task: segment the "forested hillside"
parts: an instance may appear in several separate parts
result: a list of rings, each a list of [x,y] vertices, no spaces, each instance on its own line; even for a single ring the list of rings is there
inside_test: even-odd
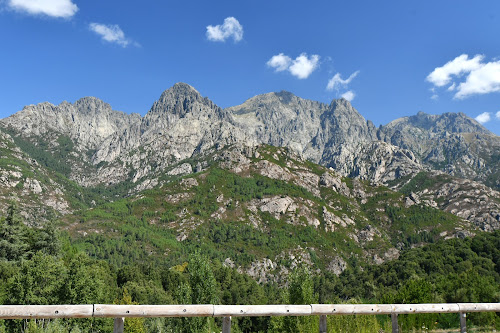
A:
[[[500,232],[481,233],[472,238],[442,240],[423,247],[403,250],[399,258],[380,265],[359,263],[348,268],[337,276],[327,271],[313,270],[305,265],[296,265],[282,282],[260,283],[228,266],[213,256],[193,247],[181,248],[187,259],[140,262],[129,259],[127,264],[118,265],[109,261],[97,259],[72,245],[67,234],[60,234],[50,227],[35,230],[24,225],[16,212],[15,206],[10,206],[8,215],[0,220],[0,267],[0,304],[80,304],[103,303],[128,304],[295,304],[361,302],[365,303],[496,302],[500,301]],[[28,321],[12,320],[0,321],[0,331],[51,332],[95,332],[112,330],[112,319],[52,320]],[[219,320],[201,318],[167,319],[154,318],[126,320],[128,332],[199,332],[208,329],[221,329]],[[310,332],[317,329],[317,318],[279,318],[258,317],[235,319],[234,332]],[[377,328],[389,328],[389,316],[329,317],[330,331],[372,331]],[[425,327],[429,329],[458,327],[458,316],[454,314],[400,315],[400,323],[404,329]],[[500,317],[493,313],[471,313],[468,317],[469,326],[500,328]]]

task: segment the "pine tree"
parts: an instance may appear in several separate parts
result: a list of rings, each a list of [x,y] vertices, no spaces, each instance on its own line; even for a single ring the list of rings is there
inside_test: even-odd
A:
[[[6,217],[0,219],[0,260],[16,261],[26,256],[29,246],[26,240],[26,226],[22,223],[21,219],[17,213],[17,205],[14,201],[8,208]]]

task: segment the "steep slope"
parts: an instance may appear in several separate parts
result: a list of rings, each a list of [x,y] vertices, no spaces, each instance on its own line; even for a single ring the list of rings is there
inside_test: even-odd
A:
[[[146,176],[153,174],[159,175],[167,168],[182,160],[198,154],[204,154],[221,147],[237,142],[247,141],[245,133],[233,125],[227,112],[220,108],[207,98],[202,96],[192,87],[183,83],[177,83],[171,88],[162,93],[159,100],[155,102],[149,112],[141,119],[140,123],[136,123],[106,140],[94,155],[93,162],[99,166],[97,177],[83,180],[87,186],[105,182],[109,185],[125,181],[137,182]],[[186,169],[181,173],[190,173],[193,169]]]
[[[77,151],[85,152],[87,150],[97,149],[110,136],[129,127],[140,120],[140,114],[126,114],[122,112],[113,110],[110,105],[94,97],[85,97],[72,104],[65,101],[56,106],[46,102],[35,105],[26,106],[23,110],[7,118],[1,120],[2,126],[15,130],[24,137],[28,138],[35,137],[45,138],[54,140],[54,136],[63,135],[69,137],[77,146]]]
[[[300,98],[289,92],[284,91],[277,93],[270,93],[256,96],[246,101],[240,105],[228,108],[227,111],[232,114],[233,119],[237,124],[260,142],[276,146],[285,146],[303,154],[307,159],[318,162],[321,158],[324,147],[322,145],[312,144],[313,139],[319,134],[321,126],[321,115],[328,110],[328,105]]]
[[[377,131],[371,121],[366,121],[352,105],[345,99],[333,100],[330,105],[299,98],[291,93],[283,91],[279,93],[272,93],[256,96],[237,106],[228,109],[237,125],[254,137],[257,142],[276,146],[287,147],[309,160],[332,168],[344,176],[352,176],[383,183],[411,172],[418,172],[423,168],[412,153],[408,150],[377,142]]]
[[[420,112],[414,116],[401,118],[393,121],[380,129],[379,137],[385,141],[402,148],[410,150],[424,163],[434,169],[443,171],[451,175],[480,181],[494,188],[500,188],[500,138],[487,130],[476,121],[461,113],[447,113],[440,115],[430,115]]]
[[[29,224],[35,225],[39,225],[46,221],[71,212],[72,208],[70,203],[72,199],[70,195],[65,193],[66,189],[63,184],[52,178],[50,172],[41,167],[36,161],[25,154],[17,147],[10,136],[0,131],[0,211],[6,211],[7,206],[16,202],[23,217]]]
[[[433,170],[431,171],[424,171],[417,174],[406,177],[399,178],[392,182],[392,188],[399,191],[407,196],[406,205],[410,205],[424,203],[429,206],[438,208],[444,211],[449,212],[455,215],[471,222],[478,228],[485,231],[500,230],[500,193],[481,183],[467,179],[454,177],[439,171]]]
[[[232,114],[235,121],[240,127],[249,132],[258,142],[276,146],[287,147],[316,163],[320,163],[338,169],[352,153],[356,151],[365,143],[376,139],[376,130],[372,123],[365,120],[346,99],[335,100],[329,105],[300,98],[289,92],[283,91],[279,93],[272,93],[255,96],[239,106],[232,107],[227,109]]]
[[[73,103],[63,102],[59,105],[55,106],[47,102],[35,105],[26,106],[23,110],[7,118],[1,120],[0,126],[14,136],[18,145],[31,152],[38,149],[39,153],[48,152],[57,158],[57,166],[48,165],[72,179],[80,183],[84,183],[83,179],[94,176],[95,170],[92,164],[92,155],[104,142],[109,137],[120,131],[124,130],[140,120],[140,115],[136,114],[129,115],[122,112],[112,110],[110,105],[94,97],[85,97]]]
[[[73,236],[76,242],[92,254],[118,263],[128,257],[140,253],[144,260],[161,260],[179,258],[186,251],[201,247],[203,251],[252,276],[261,282],[278,280],[301,261],[315,269],[329,270],[338,274],[357,261],[379,263],[396,258],[401,249],[416,246],[442,238],[463,236],[479,230],[474,219],[468,220],[433,207],[424,200],[409,203],[411,196],[393,191],[383,186],[373,186],[366,182],[344,178],[326,168],[312,163],[287,149],[268,146],[241,146],[237,145],[189,162],[194,164],[205,163],[205,170],[170,182],[132,197],[103,205],[65,217],[66,228]]]

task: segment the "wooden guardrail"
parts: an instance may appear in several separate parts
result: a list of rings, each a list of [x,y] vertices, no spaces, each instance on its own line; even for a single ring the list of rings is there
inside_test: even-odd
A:
[[[122,305],[100,304],[78,305],[0,305],[0,319],[78,318],[102,317],[115,318],[114,325],[114,333],[123,333],[124,319],[130,317],[223,317],[223,333],[229,333],[231,329],[231,317],[260,316],[319,316],[320,323],[319,328],[320,333],[327,333],[327,323],[326,319],[328,315],[373,315],[382,314],[391,315],[392,325],[392,332],[399,332],[397,318],[399,314],[442,313],[458,313],[460,317],[461,333],[466,333],[466,312],[500,312],[500,303],[439,303],[437,304],[321,304],[299,305],[168,305]]]

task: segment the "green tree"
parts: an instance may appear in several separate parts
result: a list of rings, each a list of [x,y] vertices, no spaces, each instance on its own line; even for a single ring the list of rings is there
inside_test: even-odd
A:
[[[218,286],[208,258],[202,256],[197,250],[191,257],[187,268],[189,275],[189,284],[191,288],[191,300],[192,304],[218,304],[220,300]]]
[[[308,268],[305,266],[301,266],[291,272],[288,278],[288,287],[283,296],[284,304],[290,304],[303,305],[317,303],[317,296],[314,292],[314,285],[312,275]],[[318,330],[318,322],[316,317],[311,316],[297,317],[288,316],[284,317],[275,317],[271,318],[271,332],[312,332]]]
[[[64,304],[66,300],[64,296],[64,291],[68,276],[68,271],[63,261],[43,253],[39,252],[35,254],[31,260],[22,260],[18,273],[10,280],[7,289],[7,293],[6,302],[10,304]]]
[[[16,261],[27,256],[27,251],[29,247],[28,243],[26,241],[26,228],[17,212],[18,208],[16,203],[14,202],[7,208],[7,216],[0,219],[0,260]]]
[[[67,265],[68,272],[68,276],[64,291],[66,302],[73,304],[110,303],[114,299],[118,289],[116,283],[116,275],[111,270],[109,265],[103,261],[99,261],[92,259],[84,253],[80,252],[73,256]]]
[[[146,319],[138,317],[140,318],[126,318],[124,322],[124,332],[131,333],[145,333],[145,320]],[[140,304],[132,301],[132,297],[131,296],[128,292],[127,288],[123,288],[123,293],[121,299],[114,303],[119,304]]]
[[[190,258],[187,269],[189,275],[188,284],[184,283],[181,284],[177,293],[177,298],[180,304],[220,304],[219,289],[209,259],[201,255],[197,250]],[[189,333],[208,332],[214,331],[215,327],[215,322],[212,317],[202,318],[196,317],[194,318],[182,318],[177,322],[178,330]]]

